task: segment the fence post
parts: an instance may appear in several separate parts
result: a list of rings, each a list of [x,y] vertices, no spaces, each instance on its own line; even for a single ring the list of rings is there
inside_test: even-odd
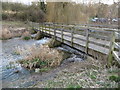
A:
[[[42,25],[42,32],[44,32],[43,29],[43,22]]]
[[[49,37],[50,35],[50,23],[49,25]]]
[[[62,44],[64,42],[63,39],[63,29],[64,31],[63,27],[63,23],[62,25],[61,34],[61,38]]]
[[[38,26],[40,31],[41,31],[40,27],[40,23],[39,22],[39,26]]]
[[[74,32],[74,28],[72,26],[71,29],[71,45],[73,48],[73,41],[74,35],[73,37]]]
[[[55,23],[54,26],[54,39],[56,39],[56,32]]]
[[[85,53],[88,54],[88,50],[89,42],[89,29],[87,29],[86,32],[86,42]]]
[[[112,32],[112,37],[111,38],[109,50],[108,61],[108,66],[110,67],[112,65],[113,57],[114,46],[115,38],[115,32]]]
[[[46,34],[46,22],[44,25],[44,30]]]

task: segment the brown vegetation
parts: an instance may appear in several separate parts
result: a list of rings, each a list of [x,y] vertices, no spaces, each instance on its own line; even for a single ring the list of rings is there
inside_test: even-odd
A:
[[[49,48],[48,45],[42,45],[38,47],[35,46],[27,47],[26,46],[24,50],[20,49],[21,48],[16,49],[16,52],[20,53],[21,55],[25,55],[24,59],[19,61],[21,62],[20,63],[22,64],[26,67],[30,67],[31,67],[32,62],[31,64],[31,61],[36,63],[34,64],[37,64],[37,67],[38,67],[38,63],[39,65],[40,68],[41,66],[39,63],[41,62],[45,62],[46,63],[45,67],[55,67],[60,65],[62,61],[70,56],[71,55],[67,52],[62,51],[54,49]],[[27,62],[29,64],[26,66],[25,65],[25,63],[23,62]],[[33,67],[31,68],[36,68],[36,65],[33,65],[32,64]]]
[[[0,31],[2,34],[0,37],[1,40],[4,40],[9,39],[15,37],[26,36],[30,35],[28,30],[27,30],[24,28],[17,28],[7,27],[3,27],[1,31]]]
[[[103,18],[117,18],[118,16],[118,3],[115,3],[111,5],[109,5],[102,3],[93,3],[89,2],[88,4],[80,3],[76,4],[78,3],[68,2],[48,2],[47,5],[47,14],[46,12],[47,17],[46,17],[48,22],[55,22],[70,23],[88,23],[90,19],[94,17]]]

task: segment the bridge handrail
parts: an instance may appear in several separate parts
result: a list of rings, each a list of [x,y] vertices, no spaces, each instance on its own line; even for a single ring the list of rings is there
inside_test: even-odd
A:
[[[102,45],[104,44],[97,43],[93,41],[90,41],[89,38],[94,37],[102,39],[105,39],[111,42],[110,45],[111,46],[105,45],[103,45],[107,48],[109,48],[108,59],[109,62],[113,61],[111,59],[111,57],[114,57],[119,63],[120,65],[120,55],[118,55],[118,52],[120,52],[120,46],[117,42],[120,40],[119,36],[120,37],[119,31],[116,29],[112,29],[96,28],[85,26],[85,27],[74,25],[67,25],[52,23],[49,22],[48,24],[48,22],[44,23],[40,23],[38,24],[32,22],[33,27],[35,25],[33,24],[38,25],[44,26],[41,28],[44,30],[46,30],[47,27],[49,30],[46,31],[52,32],[54,33],[54,37],[56,37],[57,32],[59,34],[61,34],[61,38],[63,39],[63,35],[64,35],[66,34],[63,34],[63,30],[64,32],[68,32],[72,34],[68,35],[65,36],[71,37],[71,44],[73,47],[73,39],[76,38],[81,39],[79,38],[74,36],[74,34],[80,35],[80,33],[85,36],[86,36],[85,42],[86,42],[85,48],[86,46],[85,53],[87,54],[89,46],[89,43],[92,42],[93,44]],[[98,35],[101,33],[104,33],[104,35],[100,34],[102,35]],[[107,35],[108,33],[109,37],[105,35]],[[78,31],[81,31],[79,34]],[[110,39],[111,36],[111,41]],[[43,29],[44,27],[45,29]],[[98,32],[99,34],[97,34]],[[117,48],[117,52],[116,50]],[[51,27],[53,28],[50,28]]]

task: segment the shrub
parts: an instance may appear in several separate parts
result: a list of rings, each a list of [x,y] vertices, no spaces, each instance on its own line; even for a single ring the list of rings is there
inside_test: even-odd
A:
[[[30,68],[40,68],[42,72],[43,71],[45,70],[41,69],[42,68],[50,68],[55,67],[61,64],[62,61],[70,56],[70,53],[69,55],[65,55],[67,54],[63,52],[60,53],[58,50],[52,49],[51,49],[46,45],[42,45],[38,47],[34,46],[30,47],[26,47],[24,50],[17,50],[19,51],[21,55],[25,55],[24,60],[20,61],[21,64],[24,64],[25,67]]]
[[[8,18],[8,14],[4,13],[2,13],[2,20],[7,20]]]

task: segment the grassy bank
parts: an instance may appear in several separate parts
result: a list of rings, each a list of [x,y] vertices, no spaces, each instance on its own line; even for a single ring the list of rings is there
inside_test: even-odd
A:
[[[56,75],[56,76],[51,79],[45,81],[41,81],[35,85],[31,87],[38,88],[118,88],[118,84],[120,81],[120,76],[118,74],[120,70],[118,69],[120,68],[114,67],[114,66],[110,68],[106,68],[102,65],[96,61],[86,60],[87,61],[72,63],[70,64],[66,67],[64,69],[60,69]]]
[[[4,21],[0,21],[1,24],[2,22],[2,26],[6,26],[17,27],[23,27],[28,28],[29,26],[28,22],[26,21],[10,21],[2,20]]]
[[[21,37],[22,35],[23,39],[27,40],[26,39],[28,40],[29,39],[25,37],[31,36],[30,35],[30,31],[31,33],[30,29],[31,31],[29,24],[27,22],[15,21],[1,21],[0,23],[2,23],[2,30],[0,31],[2,34],[0,37],[1,40],[5,40],[10,39],[14,37]]]

